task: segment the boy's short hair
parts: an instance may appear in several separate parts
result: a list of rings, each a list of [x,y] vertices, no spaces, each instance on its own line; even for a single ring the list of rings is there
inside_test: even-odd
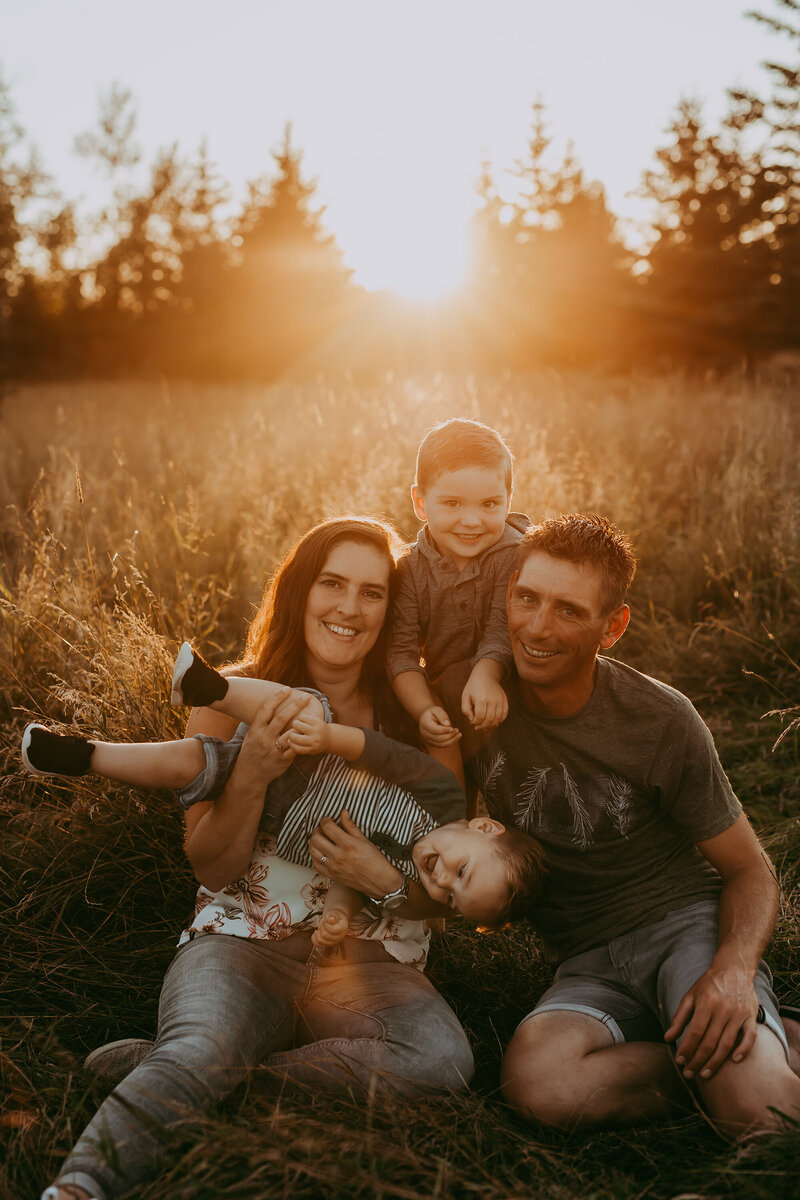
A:
[[[462,418],[453,418],[433,427],[424,437],[419,447],[416,462],[416,486],[423,492],[433,484],[437,478],[446,472],[468,467],[497,468],[502,472],[508,493],[512,492],[513,457],[506,443],[497,431],[478,421]]]
[[[625,602],[626,593],[636,573],[636,557],[631,543],[625,534],[604,517],[594,514],[569,514],[554,518],[548,518],[530,527],[525,533],[518,552],[517,570],[521,570],[530,554],[537,551],[578,564],[588,563],[600,569],[602,579],[602,599],[606,613],[611,613]]]
[[[501,908],[492,921],[485,923],[493,927],[499,927],[511,921],[531,917],[534,909],[540,899],[547,870],[545,852],[540,842],[532,836],[514,828],[506,827],[502,833],[498,833],[493,840],[493,845],[501,857],[505,866],[508,894]]]

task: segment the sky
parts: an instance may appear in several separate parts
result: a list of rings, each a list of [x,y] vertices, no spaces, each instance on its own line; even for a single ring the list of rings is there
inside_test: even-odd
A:
[[[115,82],[133,91],[138,111],[137,137],[151,162],[159,147],[176,142],[188,154],[206,137],[211,158],[240,198],[246,181],[269,172],[287,120],[326,210],[325,217],[359,283],[428,299],[455,287],[466,265],[469,219],[477,204],[474,187],[483,159],[501,176],[524,153],[533,101],[543,98],[556,153],[563,154],[570,139],[586,175],[604,182],[612,210],[633,223],[647,217],[643,203],[632,197],[682,95],[700,99],[712,127],[724,111],[727,86],[764,87],[763,58],[782,56],[784,42],[743,16],[749,5],[733,0],[224,0],[0,0],[0,63],[21,123],[61,191],[88,212],[103,203],[105,185],[90,165],[72,152],[75,136],[96,122],[99,96]],[[774,13],[774,0],[755,5]]]

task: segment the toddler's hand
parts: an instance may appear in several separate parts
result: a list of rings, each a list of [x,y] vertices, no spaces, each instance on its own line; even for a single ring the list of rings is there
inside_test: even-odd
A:
[[[349,916],[344,910],[335,908],[323,913],[318,926],[312,933],[311,941],[314,946],[326,948],[339,944],[346,936],[349,926]]]
[[[435,705],[425,710],[421,715],[419,721],[419,731],[422,741],[426,744],[436,746],[446,746],[458,741],[461,737],[461,733],[452,725],[446,712],[441,706]]]
[[[308,696],[311,702],[293,720],[283,740],[288,747],[298,754],[309,754],[324,753],[328,751],[330,725],[326,724],[321,704],[316,698]]]
[[[462,695],[462,711],[477,731],[484,731],[494,728],[504,721],[508,713],[508,701],[505,691],[497,681],[485,679],[475,682],[470,677]]]

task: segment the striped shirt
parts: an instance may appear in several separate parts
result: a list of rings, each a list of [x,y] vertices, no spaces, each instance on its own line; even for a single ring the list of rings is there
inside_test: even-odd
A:
[[[372,841],[402,874],[418,882],[419,877],[411,859],[411,850],[415,842],[438,826],[438,822],[412,798],[409,792],[362,769],[356,768],[337,755],[325,755],[318,764],[305,792],[287,811],[278,834],[276,852],[279,857],[298,865],[311,866],[312,862],[308,847],[309,838],[324,817],[338,818],[345,809],[364,835]]]

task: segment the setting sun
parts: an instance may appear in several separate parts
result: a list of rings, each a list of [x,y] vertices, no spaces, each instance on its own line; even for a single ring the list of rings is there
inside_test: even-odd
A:
[[[459,289],[465,279],[468,248],[466,230],[438,229],[431,228],[423,239],[412,223],[391,242],[375,245],[352,243],[351,251],[356,280],[371,290],[386,289],[403,299],[422,302],[436,301]]]

